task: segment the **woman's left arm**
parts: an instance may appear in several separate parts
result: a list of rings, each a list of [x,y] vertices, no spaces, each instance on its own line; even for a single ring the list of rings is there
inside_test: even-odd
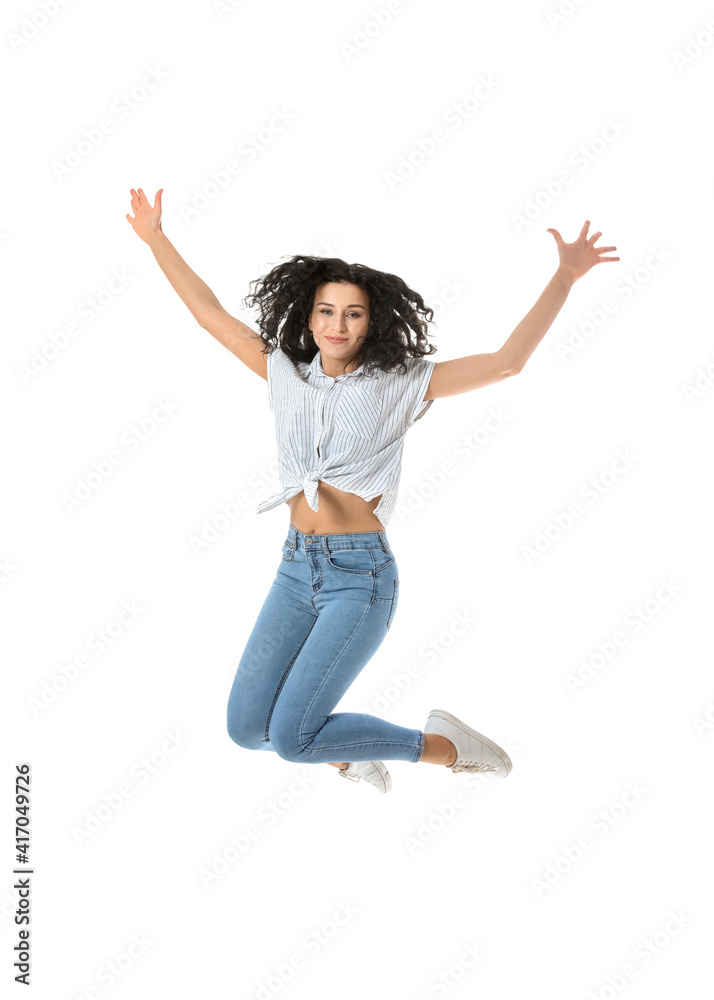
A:
[[[521,371],[526,362],[543,338],[561,309],[574,283],[595,265],[602,262],[619,261],[620,257],[602,257],[601,254],[618,249],[614,246],[596,248],[594,244],[603,233],[598,232],[587,238],[590,221],[586,220],[577,239],[572,243],[566,244],[556,229],[548,229],[556,240],[559,256],[559,267],[534,305],[516,327],[500,349],[492,353],[474,355],[449,361],[436,363],[424,400],[449,396],[470,391],[497,382]]]

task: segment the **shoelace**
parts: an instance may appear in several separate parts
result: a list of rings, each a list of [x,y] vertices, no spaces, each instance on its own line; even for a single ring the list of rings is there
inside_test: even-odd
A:
[[[457,762],[450,767],[454,773],[462,771],[494,771],[497,769],[492,764],[465,758],[457,759]]]
[[[354,781],[358,781],[362,779],[362,775],[348,767],[347,769],[338,769],[339,774]]]

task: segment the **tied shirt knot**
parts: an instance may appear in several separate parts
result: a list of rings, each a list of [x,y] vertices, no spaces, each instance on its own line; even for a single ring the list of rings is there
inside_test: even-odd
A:
[[[303,479],[302,486],[306,500],[310,508],[314,511],[319,511],[318,500],[318,480],[319,474],[317,470],[310,470],[307,476]]]

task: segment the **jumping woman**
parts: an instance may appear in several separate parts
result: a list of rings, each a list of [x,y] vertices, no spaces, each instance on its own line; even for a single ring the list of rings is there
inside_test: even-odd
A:
[[[242,748],[273,751],[288,761],[331,764],[350,780],[365,779],[383,793],[391,789],[391,778],[381,758],[445,765],[454,772],[490,772],[505,778],[512,764],[503,748],[447,711],[432,709],[422,730],[406,728],[363,713],[333,713],[333,709],[387,636],[397,607],[399,588],[398,565],[385,530],[396,503],[405,433],[426,413],[434,399],[469,392],[519,373],[559,313],[574,282],[598,263],[621,259],[600,256],[616,247],[595,247],[600,231],[588,238],[588,220],[574,242],[567,245],[553,228],[560,264],[540,297],[498,351],[438,362],[427,359],[435,350],[425,335],[434,313],[399,276],[333,258],[296,255],[251,284],[255,288],[243,303],[260,309],[259,334],[225,311],[209,287],[188,266],[161,230],[161,188],[152,206],[141,188],[132,191],[129,221],[199,325],[267,383],[269,405],[275,420],[280,489],[258,503],[257,514],[287,502],[291,516],[277,571],[242,654],[228,700],[227,720],[229,737]]]

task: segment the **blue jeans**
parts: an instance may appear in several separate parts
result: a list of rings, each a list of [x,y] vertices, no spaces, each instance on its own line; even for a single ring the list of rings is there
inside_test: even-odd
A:
[[[404,728],[368,714],[331,711],[387,636],[398,602],[399,581],[396,560],[383,531],[314,535],[304,534],[290,524],[278,569],[241,657],[229,696],[227,715],[228,732],[232,740],[244,748],[275,751],[283,759],[303,763],[339,763],[387,759],[417,762],[423,753],[424,735],[419,729]]]

